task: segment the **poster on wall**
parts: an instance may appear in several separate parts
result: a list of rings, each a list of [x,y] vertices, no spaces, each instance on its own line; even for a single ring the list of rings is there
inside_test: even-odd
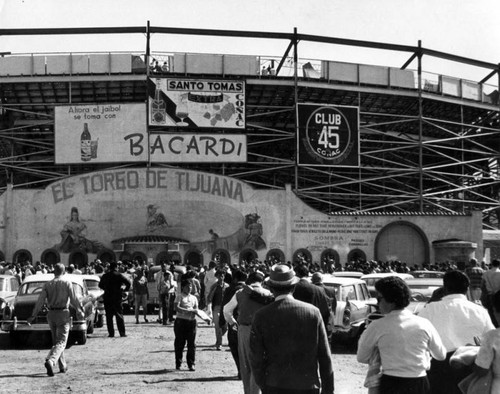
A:
[[[128,104],[107,104],[83,105],[68,105],[55,107],[55,164],[105,163],[110,162],[135,162],[148,160],[148,153],[145,148],[140,152],[131,150],[131,140],[147,136],[146,117],[146,103]]]
[[[297,140],[298,164],[302,165],[359,167],[359,107],[354,107],[311,104],[297,104],[297,115],[299,127],[299,134]]]
[[[184,128],[194,128],[245,129],[245,82],[237,80],[174,79],[170,78],[155,78],[148,81],[149,103],[149,125],[154,126],[172,126]]]

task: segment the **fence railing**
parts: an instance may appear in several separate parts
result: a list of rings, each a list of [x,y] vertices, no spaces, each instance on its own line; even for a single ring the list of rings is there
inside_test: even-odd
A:
[[[183,75],[250,76],[261,78],[289,78],[294,76],[295,66],[293,58],[289,57],[283,60],[279,57],[243,55],[155,52],[150,55],[150,65],[146,66],[144,54],[136,53],[75,53],[23,54],[0,57],[0,78],[18,76],[83,75],[144,74],[156,75],[169,74]],[[415,70],[372,65],[313,59],[299,59],[297,63],[298,77],[332,83],[351,84],[362,86],[375,86],[394,89],[418,90],[418,77]],[[422,73],[422,89],[426,92],[491,104],[498,104],[498,87],[483,83],[426,72]]]

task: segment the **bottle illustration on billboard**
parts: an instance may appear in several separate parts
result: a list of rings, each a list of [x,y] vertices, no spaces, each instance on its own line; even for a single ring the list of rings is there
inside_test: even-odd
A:
[[[91,152],[91,137],[90,133],[88,129],[88,124],[84,122],[84,126],[83,131],[81,134],[81,160],[84,161],[88,161],[90,160],[92,155]]]
[[[161,97],[160,83],[161,79],[157,79],[156,85],[155,96],[154,101],[153,99],[151,107],[152,113],[152,117],[153,121],[157,124],[164,124],[166,117],[166,104]]]
[[[186,101],[182,101],[177,104],[176,111],[176,115],[179,119],[180,117],[180,122],[176,122],[178,126],[188,126],[188,123],[184,122],[184,119],[188,117],[189,115],[188,104]]]

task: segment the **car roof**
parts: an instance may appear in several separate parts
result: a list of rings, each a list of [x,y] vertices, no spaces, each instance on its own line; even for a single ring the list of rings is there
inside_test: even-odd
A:
[[[364,275],[362,272],[356,271],[338,271],[340,272],[335,272],[331,275],[333,275],[337,277],[346,277],[359,278],[363,276]]]
[[[406,280],[407,285],[420,285],[439,286],[443,286],[443,278],[412,278],[414,279],[410,279]]]
[[[332,275],[323,275],[323,283],[326,284],[332,284],[346,286],[344,285],[361,284],[365,284],[365,282],[358,278],[346,277],[339,277]]]
[[[3,278],[10,278],[15,277],[15,275],[9,274],[0,274],[0,277]]]
[[[53,279],[54,278],[54,274],[34,274],[32,275],[26,276],[22,283],[41,282],[47,282]],[[83,275],[71,274],[64,274],[63,277],[69,280],[74,283],[79,284],[83,286]]]
[[[395,276],[399,277],[403,279],[411,279],[415,278],[410,274],[404,273],[396,273],[390,272],[392,273],[377,273],[367,274],[362,276],[361,279],[367,279],[382,278],[391,276]]]
[[[90,280],[88,279],[93,280],[100,281],[101,278],[97,275],[91,274],[82,274],[84,275],[80,275],[82,276],[84,280]]]

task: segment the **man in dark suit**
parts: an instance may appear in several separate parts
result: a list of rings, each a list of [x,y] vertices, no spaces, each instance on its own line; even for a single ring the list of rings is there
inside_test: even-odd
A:
[[[330,309],[330,314],[328,322],[326,328],[329,340],[330,340],[333,332],[334,324],[334,316],[337,306],[337,302],[334,288],[332,287],[325,286],[323,282],[323,274],[319,272],[315,272],[311,277],[311,281],[313,285],[318,287],[324,291],[327,296]]]
[[[324,290],[310,283],[307,279],[309,272],[308,268],[302,264],[295,267],[295,273],[300,280],[297,284],[293,295],[295,299],[312,304],[317,307],[320,311],[325,327],[328,327],[331,313],[330,301]]]
[[[334,375],[330,350],[324,323],[318,308],[304,302],[294,299],[293,295],[298,279],[292,269],[286,265],[274,265],[271,270],[267,284],[275,295],[275,301],[256,312],[253,319],[251,330],[250,355],[251,368],[257,384],[262,390],[262,394],[309,393],[330,394],[334,392]]]
[[[116,316],[116,324],[121,337],[126,337],[124,320],[123,316],[122,299],[122,291],[128,292],[132,283],[121,273],[117,269],[118,267],[116,262],[112,262],[109,267],[109,271],[102,276],[100,281],[99,286],[104,291],[103,298],[105,310],[107,326],[109,337],[114,337],[114,333],[113,317]]]

